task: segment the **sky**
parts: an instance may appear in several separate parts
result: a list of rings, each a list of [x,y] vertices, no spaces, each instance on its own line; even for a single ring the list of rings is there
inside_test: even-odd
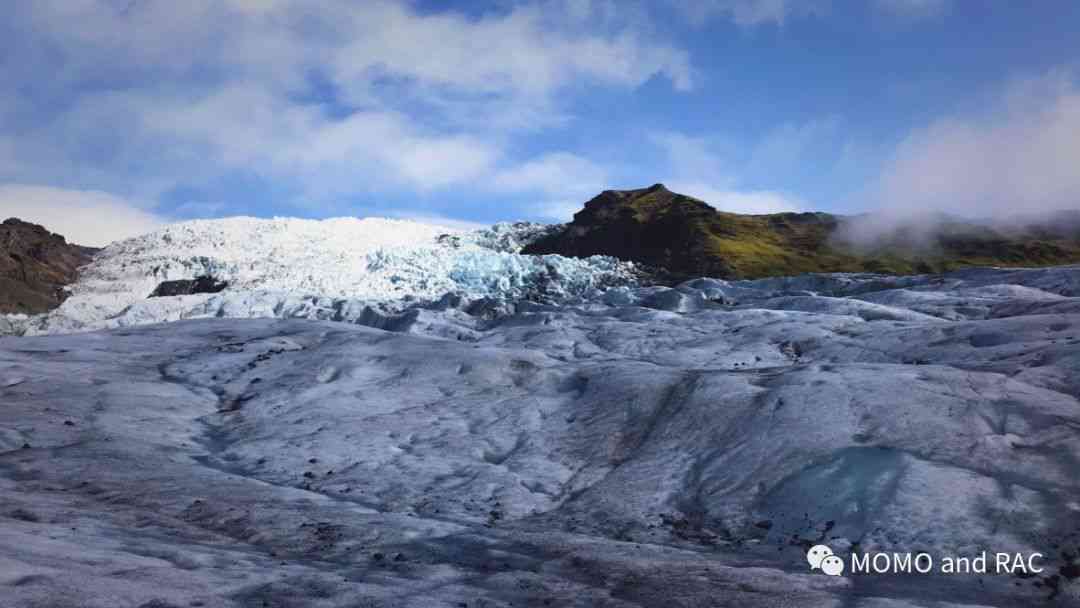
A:
[[[564,221],[603,189],[644,187],[659,182],[728,211],[751,213],[816,210],[840,213],[945,211],[979,216],[1080,206],[1080,2],[970,2],[955,0],[502,0],[454,2],[429,0],[36,0],[7,3],[0,33],[0,214],[41,222],[81,244],[99,245],[180,220],[238,215],[307,217],[388,216],[466,226],[508,220]]]

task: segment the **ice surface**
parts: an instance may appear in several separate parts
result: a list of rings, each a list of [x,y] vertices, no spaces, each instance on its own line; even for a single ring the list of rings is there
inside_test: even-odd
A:
[[[974,270],[939,276],[820,275],[755,281],[698,280],[673,288],[624,286],[562,300],[531,297],[538,286],[519,280],[534,268],[509,251],[473,244],[469,237],[435,246],[447,259],[377,247],[373,256],[421,294],[405,260],[423,260],[466,295],[441,297],[434,288],[417,305],[383,309],[341,291],[318,296],[275,288],[274,277],[237,266],[228,277],[249,277],[250,287],[216,297],[188,296],[125,304],[122,326],[199,316],[272,316],[280,319],[200,319],[71,335],[0,339],[0,605],[65,607],[272,606],[773,606],[900,607],[1080,605],[1080,269]],[[846,551],[926,551],[938,557],[992,551],[1043,552],[1047,570],[1041,575],[863,575],[833,578],[808,571],[804,550],[820,541]],[[130,279],[100,282],[92,293],[104,294]],[[108,263],[100,268],[122,276],[123,265]],[[351,285],[375,285],[359,272]],[[311,277],[316,288],[333,273]]]
[[[319,221],[290,218],[264,219],[242,218],[199,220],[169,225],[161,230],[110,245],[80,272],[80,279],[70,287],[71,295],[57,310],[37,318],[0,320],[0,332],[35,335],[72,332],[203,317],[334,317],[336,308],[361,311],[368,306],[381,312],[399,313],[418,304],[432,303],[449,292],[472,299],[491,298],[504,305],[514,301],[566,302],[594,295],[611,286],[635,283],[633,265],[600,255],[581,260],[559,256],[526,256],[518,253],[521,247],[554,227],[527,223],[497,225],[487,229],[469,232],[404,220],[339,218]],[[230,285],[223,293],[147,299],[162,281],[192,279],[207,275]],[[339,320],[354,320],[353,316],[338,314]]]

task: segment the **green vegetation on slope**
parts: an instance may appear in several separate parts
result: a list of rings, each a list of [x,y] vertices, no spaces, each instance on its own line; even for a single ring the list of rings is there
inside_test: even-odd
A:
[[[671,192],[659,184],[643,190],[606,191],[588,202],[564,232],[547,237],[527,247],[525,253],[557,253],[574,256],[605,254],[666,270],[672,281],[699,276],[750,278],[817,272],[876,272],[902,274],[941,272],[969,266],[1042,266],[1080,262],[1080,221],[1072,217],[1072,227],[1038,226],[1019,228],[1007,235],[990,227],[943,218],[924,233],[898,229],[877,240],[872,248],[858,247],[844,240],[845,229],[858,220],[822,213],[785,213],[765,215],[743,215],[718,211],[698,199]]]

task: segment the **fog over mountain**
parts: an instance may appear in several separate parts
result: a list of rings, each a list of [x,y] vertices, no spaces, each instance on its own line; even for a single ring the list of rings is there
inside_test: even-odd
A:
[[[899,146],[877,182],[862,196],[868,211],[849,224],[844,237],[866,248],[901,229],[911,233],[915,241],[930,243],[948,221],[970,221],[1003,230],[1040,224],[1059,225],[1060,220],[1075,226],[1076,212],[1080,212],[1080,173],[1075,170],[1080,154],[1080,90],[1068,71],[1059,71],[1042,77],[1014,81],[995,97],[993,105],[976,117],[946,117],[908,135]]]

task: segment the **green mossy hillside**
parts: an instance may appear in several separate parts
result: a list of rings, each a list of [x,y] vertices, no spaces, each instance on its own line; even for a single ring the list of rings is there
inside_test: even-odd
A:
[[[1053,222],[1018,227],[1007,233],[989,226],[942,217],[931,226],[918,230],[896,228],[875,238],[873,246],[857,245],[845,236],[865,218],[852,218],[818,212],[745,215],[719,211],[698,199],[669,191],[660,183],[646,189],[605,191],[588,202],[564,231],[531,244],[524,252],[537,254],[554,253],[571,256],[610,255],[658,269],[671,281],[701,276],[728,278],[754,278],[816,272],[875,272],[899,274],[934,273],[972,266],[1022,267],[1055,265],[1080,262],[1080,213],[1067,213]]]

